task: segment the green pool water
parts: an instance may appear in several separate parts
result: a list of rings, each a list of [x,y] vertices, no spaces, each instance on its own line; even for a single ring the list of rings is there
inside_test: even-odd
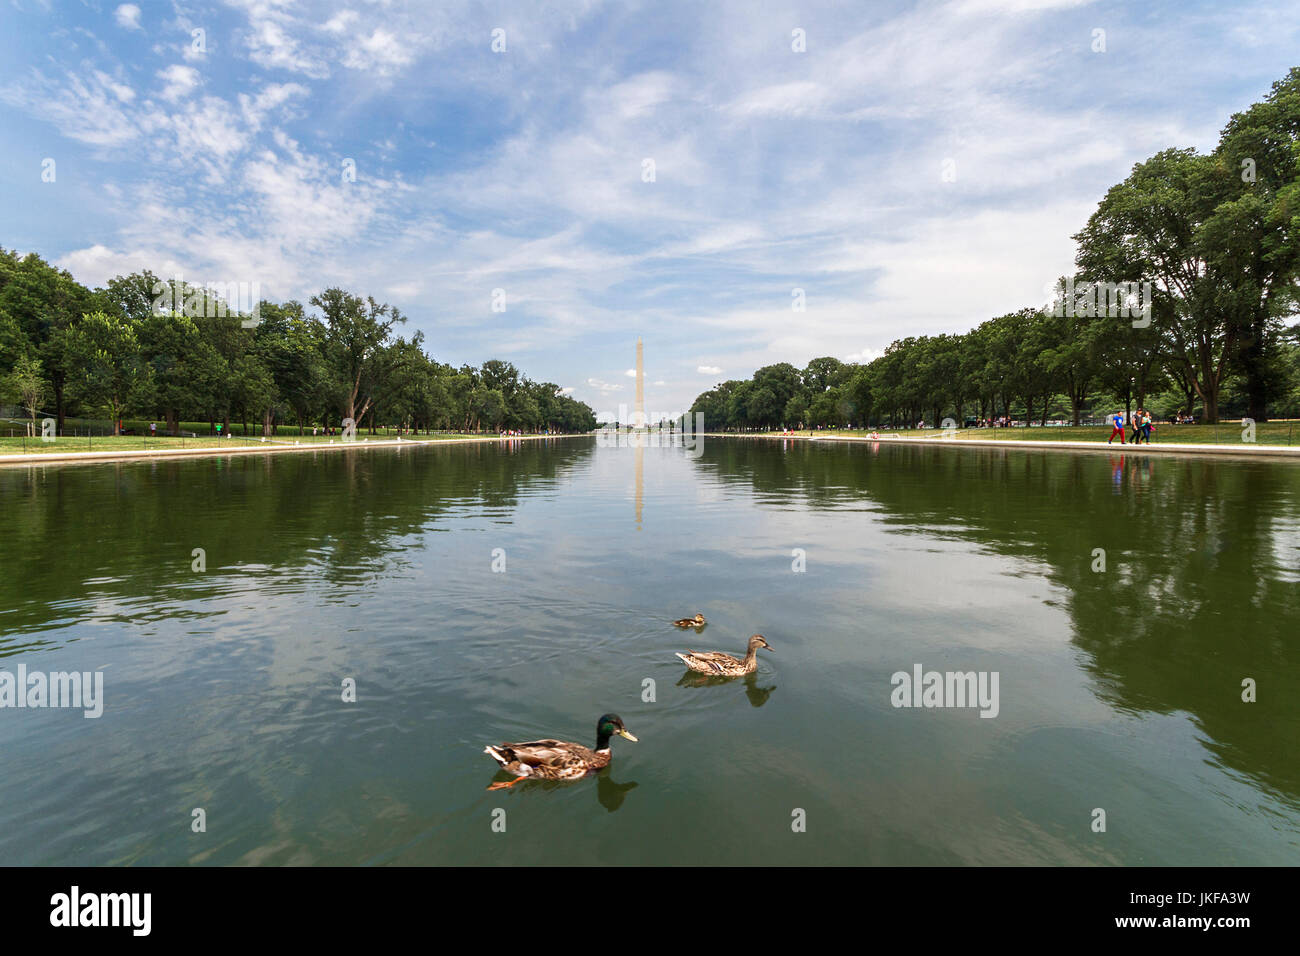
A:
[[[1300,465],[1262,461],[706,438],[701,449],[607,447],[583,438],[538,442],[0,469],[0,671],[102,673],[102,716],[88,720],[78,708],[0,707],[0,864],[1294,864],[1300,857]],[[611,769],[578,782],[485,789],[499,776],[483,745],[552,736],[592,745],[597,715],[618,712],[639,743],[615,739]],[[895,674],[997,674],[996,717],[971,706],[896,707]],[[771,642],[751,680],[699,683],[673,654],[688,647],[741,652],[751,632]],[[700,634],[668,623],[699,611],[710,621]]]

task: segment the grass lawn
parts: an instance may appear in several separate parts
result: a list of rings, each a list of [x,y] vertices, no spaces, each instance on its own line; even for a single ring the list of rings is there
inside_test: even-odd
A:
[[[69,435],[57,438],[55,442],[44,442],[39,438],[24,438],[21,427],[13,427],[14,435],[9,435],[10,429],[7,425],[0,429],[0,454],[89,452],[208,448],[245,448],[272,444],[277,447],[292,446],[296,440],[303,444],[339,442],[340,437],[319,435],[314,438],[309,433],[303,437],[281,434],[264,444],[254,434],[246,437],[237,434],[227,438],[217,438],[202,434],[198,438],[136,435],[106,436],[102,435],[73,437]],[[403,439],[409,441],[432,441],[471,438],[495,438],[495,435],[468,435],[448,433],[437,433],[430,435],[402,435]],[[373,437],[366,431],[358,433],[357,442],[391,440],[397,437],[395,432],[385,434],[379,429]]]
[[[1111,433],[1110,425],[1102,426],[1063,426],[1000,428],[961,428],[956,431],[956,440],[984,439],[1033,441],[1038,440],[1105,442]],[[1239,420],[1215,425],[1173,425],[1158,423],[1152,433],[1152,444],[1238,444],[1243,442],[1243,429]],[[1256,424],[1255,429],[1255,443],[1267,445],[1300,445],[1300,422],[1285,420]],[[943,435],[942,429],[896,430],[881,428],[878,433],[884,436],[899,435],[905,437],[938,438]],[[831,438],[838,436],[862,437],[871,434],[865,430],[829,431],[823,430],[810,433],[816,437]],[[807,431],[796,434],[808,435]]]

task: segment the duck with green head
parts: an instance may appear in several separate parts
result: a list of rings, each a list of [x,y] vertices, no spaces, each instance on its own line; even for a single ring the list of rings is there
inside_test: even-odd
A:
[[[507,788],[525,779],[546,780],[573,780],[598,771],[611,763],[610,739],[616,735],[634,742],[638,739],[626,729],[621,718],[615,714],[604,714],[598,719],[595,750],[574,743],[548,739],[519,743],[505,743],[495,746],[487,746],[484,751],[516,778],[510,781],[494,783],[487,789],[492,790]]]

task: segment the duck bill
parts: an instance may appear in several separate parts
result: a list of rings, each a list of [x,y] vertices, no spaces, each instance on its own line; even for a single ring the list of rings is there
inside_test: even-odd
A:
[[[638,738],[625,729],[621,729],[615,732],[622,737],[633,742],[638,742]]]

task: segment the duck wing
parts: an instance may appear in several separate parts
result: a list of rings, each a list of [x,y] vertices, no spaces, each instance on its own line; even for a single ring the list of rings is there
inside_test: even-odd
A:
[[[714,651],[698,652],[689,649],[686,653],[677,655],[690,666],[705,672],[721,673],[742,664],[740,660],[723,652]]]
[[[502,743],[498,749],[512,760],[532,766],[558,766],[568,764],[576,756],[586,749],[579,744],[550,739],[516,743]]]

